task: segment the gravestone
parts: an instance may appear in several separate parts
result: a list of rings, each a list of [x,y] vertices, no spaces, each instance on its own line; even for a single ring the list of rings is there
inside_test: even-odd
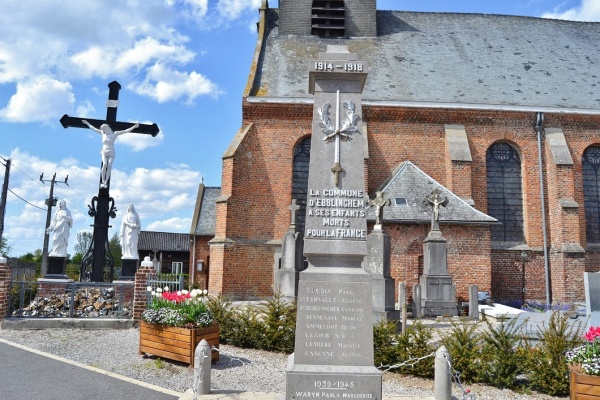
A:
[[[382,224],[382,219],[383,207],[389,206],[391,200],[385,199],[382,192],[378,191],[375,198],[369,201],[370,207],[375,207],[376,221],[373,231],[369,234],[367,239],[368,247],[368,254],[365,259],[364,266],[365,271],[371,275],[373,288],[373,316],[375,324],[383,320],[398,320],[400,317],[400,311],[395,309],[394,297],[395,293],[395,280],[391,277],[390,260],[390,237],[383,231]]]
[[[296,203],[296,199],[293,199],[290,206],[291,216],[291,221],[282,241],[281,267],[277,272],[277,288],[285,300],[294,300],[298,292],[296,290],[298,277],[297,268],[297,244],[299,232],[296,231],[296,212],[301,208]]]
[[[584,275],[585,299],[586,303],[586,313],[589,321],[587,326],[596,326],[600,325],[600,273],[596,272],[590,273],[586,272]]]
[[[360,267],[367,253],[366,204],[363,159],[363,147],[361,94],[367,74],[367,65],[341,46],[328,46],[328,53],[320,53],[320,60],[310,63],[310,92],[315,95],[304,250],[309,266],[305,271],[300,272],[295,352],[290,356],[286,373],[286,399],[358,398],[369,399],[382,399],[382,373],[374,367],[373,347],[372,298],[371,276]]]
[[[421,298],[421,310],[424,316],[455,316],[458,314],[455,290],[451,277],[448,273],[447,264],[447,243],[439,228],[439,218],[440,206],[445,207],[448,202],[447,198],[443,195],[439,189],[434,189],[431,194],[425,198],[424,203],[431,205],[432,209],[432,218],[431,229],[427,237],[424,241],[423,261],[424,263],[423,273],[420,279],[420,284],[422,289]]]

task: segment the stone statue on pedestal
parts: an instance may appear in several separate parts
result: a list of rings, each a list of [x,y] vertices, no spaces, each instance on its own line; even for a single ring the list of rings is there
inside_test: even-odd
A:
[[[60,200],[58,204],[59,208],[55,213],[49,227],[45,230],[48,234],[52,233],[52,249],[49,255],[55,257],[67,257],[67,252],[69,236],[73,221],[71,214],[71,212],[67,209],[65,200]]]
[[[138,250],[138,241],[141,228],[141,222],[133,204],[129,204],[127,211],[123,218],[120,232],[122,251],[122,259],[139,259]]]

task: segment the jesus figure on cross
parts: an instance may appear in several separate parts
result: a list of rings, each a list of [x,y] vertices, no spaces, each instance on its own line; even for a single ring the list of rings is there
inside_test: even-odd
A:
[[[102,148],[100,152],[102,159],[101,184],[100,183],[101,188],[105,188],[108,186],[108,182],[110,178],[112,165],[115,157],[115,152],[114,143],[118,136],[132,131],[140,126],[137,123],[125,130],[113,132],[111,128],[108,124],[102,124],[99,129],[92,125],[87,120],[82,120],[81,122],[88,126],[92,130],[102,135]]]

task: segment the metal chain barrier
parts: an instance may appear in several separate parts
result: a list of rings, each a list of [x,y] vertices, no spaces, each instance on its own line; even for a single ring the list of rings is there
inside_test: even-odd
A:
[[[451,363],[450,359],[448,359],[448,372],[457,388],[459,389],[462,394],[462,400],[476,400],[476,395],[469,390],[464,387],[460,377],[461,373],[454,368]]]

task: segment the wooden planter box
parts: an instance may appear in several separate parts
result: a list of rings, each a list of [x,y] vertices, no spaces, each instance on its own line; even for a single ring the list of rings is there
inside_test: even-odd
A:
[[[142,320],[140,323],[140,337],[139,350],[140,354],[150,354],[167,359],[183,362],[188,364],[194,368],[194,357],[195,349],[202,339],[206,339],[211,347],[219,348],[219,334],[220,330],[219,325],[214,325],[210,327],[204,328],[189,329],[150,324]],[[211,357],[212,361],[219,361],[219,352],[213,350]]]
[[[580,372],[579,366],[572,366],[570,372],[570,400],[600,400],[600,376],[593,376]]]

